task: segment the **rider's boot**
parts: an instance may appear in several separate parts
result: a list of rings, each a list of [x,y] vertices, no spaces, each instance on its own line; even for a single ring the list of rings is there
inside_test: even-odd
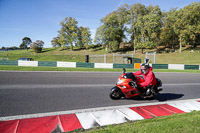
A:
[[[146,96],[149,96],[151,93],[151,89],[149,87],[146,91]]]

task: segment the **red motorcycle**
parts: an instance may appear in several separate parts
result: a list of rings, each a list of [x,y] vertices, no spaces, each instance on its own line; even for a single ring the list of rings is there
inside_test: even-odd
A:
[[[139,88],[137,84],[140,83],[144,82],[144,81],[143,77],[139,76],[135,76],[132,72],[128,73],[126,73],[126,69],[124,67],[123,72],[123,74],[119,77],[117,81],[116,86],[111,89],[110,95],[109,95],[111,99],[115,100],[119,99],[123,97],[127,98],[138,97],[143,99],[152,98],[163,89],[160,88],[162,85],[162,83],[160,79],[156,78],[157,82],[156,86],[148,86],[149,90],[150,91],[148,95],[146,93],[146,89]]]

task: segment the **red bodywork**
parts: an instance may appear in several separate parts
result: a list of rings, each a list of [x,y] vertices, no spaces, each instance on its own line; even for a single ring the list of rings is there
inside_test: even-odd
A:
[[[117,84],[116,87],[120,88],[122,92],[125,96],[127,98],[129,98],[140,95],[140,93],[137,88],[133,87],[130,86],[130,82],[134,81],[132,79],[124,78],[124,77],[126,74],[127,73],[123,74],[118,78],[118,81],[121,80],[121,83]],[[140,83],[144,82],[144,79],[141,77],[137,76],[135,77],[136,79],[137,80],[133,82],[136,82],[137,84]]]

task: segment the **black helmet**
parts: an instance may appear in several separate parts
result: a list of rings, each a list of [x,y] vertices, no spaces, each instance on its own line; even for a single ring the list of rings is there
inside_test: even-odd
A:
[[[142,73],[144,74],[148,73],[150,69],[150,65],[147,63],[143,63],[140,68]]]

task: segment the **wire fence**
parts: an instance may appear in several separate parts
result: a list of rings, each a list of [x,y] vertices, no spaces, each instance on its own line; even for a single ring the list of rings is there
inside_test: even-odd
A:
[[[145,57],[145,58],[149,60],[149,63],[154,64],[156,64],[156,52],[150,53],[146,52]]]
[[[89,55],[89,62],[92,63],[106,63],[121,64],[129,64],[131,63],[124,60],[125,57],[129,57],[133,58],[133,54],[105,54],[103,55]]]

